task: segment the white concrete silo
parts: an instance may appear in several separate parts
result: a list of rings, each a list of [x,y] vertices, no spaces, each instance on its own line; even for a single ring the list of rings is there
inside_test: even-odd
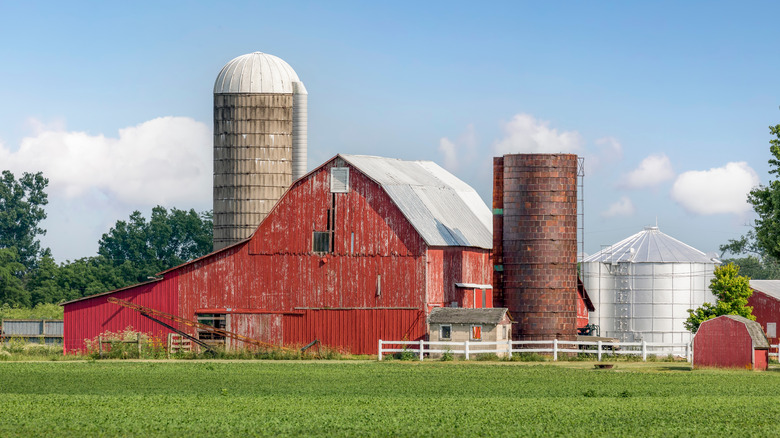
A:
[[[295,179],[305,175],[307,167],[307,91],[292,67],[280,58],[259,51],[234,58],[222,68],[214,84],[214,183],[213,190],[214,250],[221,249],[250,236]]]
[[[688,317],[687,309],[700,307],[705,302],[715,303],[715,298],[709,289],[710,280],[714,277],[714,268],[720,261],[659,231],[657,227],[645,227],[644,230],[613,245],[607,246],[599,252],[584,259],[581,266],[583,282],[596,310],[590,314],[590,322],[599,326],[601,336],[617,338],[623,341],[639,341],[671,343],[688,343],[692,336],[684,327],[683,323]]]

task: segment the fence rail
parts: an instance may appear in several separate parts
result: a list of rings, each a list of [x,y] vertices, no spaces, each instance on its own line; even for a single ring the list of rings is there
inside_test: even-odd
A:
[[[379,339],[378,344],[378,360],[382,360],[386,353],[410,352],[416,355],[419,360],[423,360],[425,354],[441,354],[445,353],[463,355],[466,360],[470,360],[471,356],[481,354],[489,354],[504,355],[510,357],[514,354],[533,353],[551,353],[554,361],[558,360],[558,353],[583,353],[596,354],[598,360],[602,360],[603,355],[634,355],[641,356],[643,361],[647,360],[647,355],[665,355],[672,354],[682,356],[691,362],[692,356],[691,343],[614,342],[594,341],[566,341],[558,340],[526,341],[500,341],[496,342],[476,341],[465,341],[461,342],[449,341],[387,341]]]

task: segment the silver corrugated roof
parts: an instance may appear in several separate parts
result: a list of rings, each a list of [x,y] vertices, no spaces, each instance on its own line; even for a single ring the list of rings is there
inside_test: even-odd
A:
[[[658,227],[645,227],[644,230],[602,250],[584,259],[583,262],[600,262],[604,263],[615,262],[648,263],[720,263],[719,261],[696,249],[659,231]]]
[[[751,288],[777,299],[780,300],[780,280],[755,280],[751,279],[749,283]]]
[[[382,187],[429,246],[466,246],[492,249],[492,213],[474,189],[433,162],[427,161],[410,161],[372,156],[350,155],[338,155],[344,160],[361,171]]]
[[[290,94],[294,92],[298,94],[307,94],[306,89],[291,66],[281,59],[275,56],[260,52],[255,52],[237,57],[227,63],[219,73],[214,86],[214,93],[218,94],[233,93],[281,93]],[[294,91],[293,83],[298,83]]]

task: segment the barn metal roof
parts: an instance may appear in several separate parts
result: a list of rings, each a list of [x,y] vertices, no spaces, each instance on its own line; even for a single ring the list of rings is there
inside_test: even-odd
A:
[[[215,82],[214,89],[214,94],[239,93],[264,93],[307,94],[306,89],[291,66],[281,59],[275,56],[260,52],[255,52],[237,57],[227,63],[220,72]],[[294,90],[294,83],[298,83]]]
[[[432,310],[429,316],[429,323],[434,324],[447,324],[451,323],[458,324],[499,324],[507,313],[507,308],[493,308],[477,309],[438,307]]]
[[[492,249],[492,212],[473,188],[431,161],[410,161],[372,156],[352,155],[338,155],[343,159],[380,185],[391,198],[429,246],[462,246]]]
[[[661,232],[656,226],[644,227],[644,230],[608,247],[606,247],[597,253],[585,258],[582,262],[600,262],[604,263],[617,262],[642,263],[720,263],[720,261],[699,250],[669,236]]]
[[[774,298],[780,300],[780,280],[755,280],[751,279],[749,282],[751,288],[757,291],[761,292]]]

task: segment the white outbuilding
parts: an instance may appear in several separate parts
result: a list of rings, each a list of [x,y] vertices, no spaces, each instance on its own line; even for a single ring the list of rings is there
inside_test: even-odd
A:
[[[692,337],[683,324],[688,317],[688,309],[697,308],[705,302],[715,303],[715,298],[709,289],[710,281],[714,276],[714,268],[721,262],[715,257],[704,253],[659,231],[658,227],[646,227],[642,231],[619,242],[605,247],[599,252],[584,259],[581,268],[583,282],[596,310],[590,313],[590,322],[599,326],[601,336],[616,338],[626,342],[639,341],[670,343],[689,343]]]

